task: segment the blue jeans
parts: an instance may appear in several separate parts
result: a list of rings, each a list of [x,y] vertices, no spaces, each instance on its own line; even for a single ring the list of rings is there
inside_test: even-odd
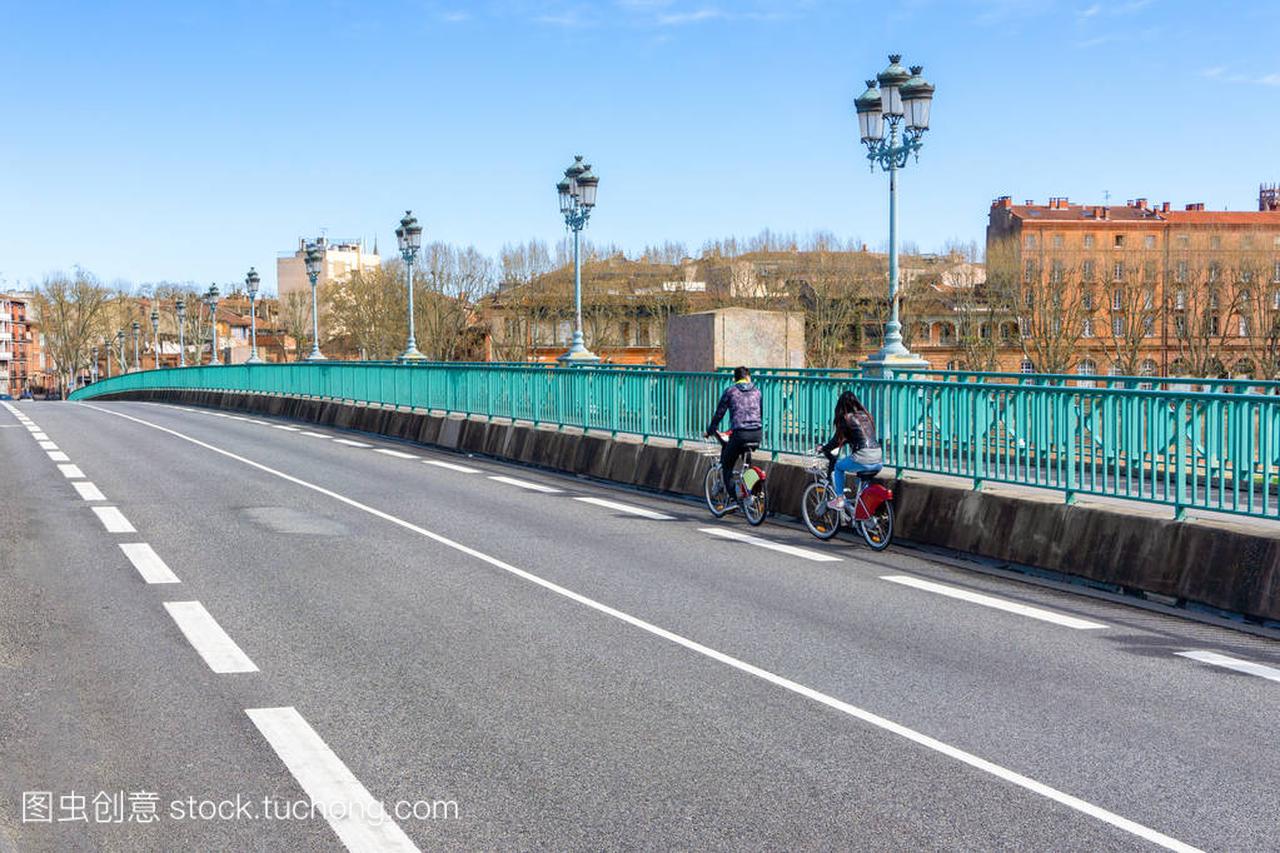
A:
[[[838,497],[844,495],[844,490],[846,474],[866,472],[877,473],[883,468],[883,464],[865,464],[856,462],[852,456],[845,456],[838,460],[834,467],[832,478],[835,495]]]

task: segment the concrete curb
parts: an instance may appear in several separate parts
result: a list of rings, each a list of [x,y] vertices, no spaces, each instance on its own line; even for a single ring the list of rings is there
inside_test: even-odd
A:
[[[1179,522],[1097,506],[1074,506],[917,479],[893,480],[898,534],[911,541],[1057,572],[1125,590],[1157,594],[1263,620],[1280,620],[1280,524],[1273,535],[1202,522]],[[702,494],[706,463],[698,452],[661,443],[639,443],[634,437],[619,438],[454,415],[402,411],[348,402],[230,392],[152,389],[102,397],[98,399],[139,399],[282,416],[339,428],[349,428],[427,445],[488,456],[657,491],[695,497]],[[769,477],[771,504],[777,513],[799,517],[801,496],[809,478],[801,467],[781,462],[771,465]]]

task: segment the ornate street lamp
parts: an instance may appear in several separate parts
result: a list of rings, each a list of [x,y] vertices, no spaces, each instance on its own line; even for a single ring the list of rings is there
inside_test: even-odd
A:
[[[899,307],[900,274],[899,270],[897,224],[897,172],[906,166],[911,157],[917,158],[923,143],[923,135],[928,129],[931,103],[935,88],[922,77],[922,66],[914,66],[909,71],[900,64],[901,55],[889,56],[890,65],[873,80],[867,80],[867,89],[855,102],[861,140],[867,148],[872,172],[878,166],[889,174],[890,193],[889,212],[889,290],[890,314],[882,347],[863,364],[873,375],[890,376],[895,369],[928,367],[928,362],[907,350],[902,341]],[[884,125],[889,124],[889,137],[885,140]]]
[[[574,240],[574,291],[575,325],[571,347],[567,352],[558,357],[559,361],[566,364],[599,362],[599,357],[588,350],[584,343],[582,315],[580,243],[580,233],[586,226],[595,205],[599,180],[581,155],[577,155],[573,164],[565,170],[564,177],[556,186],[560,208],[567,227],[572,231]]]
[[[179,367],[185,367],[185,334],[186,304],[184,299],[179,297],[176,302],[176,309],[179,339]]]
[[[322,267],[323,257],[323,251],[317,243],[311,242],[305,246],[305,270],[310,282],[312,298],[313,344],[311,352],[307,358],[308,361],[316,361],[325,360],[325,356],[321,353],[318,343],[318,315],[317,282]]]
[[[117,356],[118,366],[122,375],[128,372],[128,368],[126,362],[125,339],[125,334],[123,330],[117,330],[116,336]]]
[[[134,320],[132,324],[133,342],[133,352],[134,356],[133,363],[133,370],[141,370],[141,364],[139,356],[140,323]]]
[[[421,245],[423,228],[413,216],[411,211],[407,210],[395,232],[401,255],[406,267],[408,298],[408,338],[405,350],[399,358],[400,362],[426,359],[416,346],[413,280],[413,266]]]
[[[245,363],[252,364],[262,363],[256,344],[256,299],[260,285],[260,276],[256,272],[255,268],[251,267],[245,278],[247,290],[249,295],[251,306],[251,354]]]
[[[98,370],[99,348],[95,346],[91,349],[92,354],[91,369],[91,381],[95,383],[98,381]]]
[[[157,308],[153,307],[149,317],[153,331],[153,344],[154,368],[158,370],[160,367],[160,348],[158,332],[159,322],[159,313]]]
[[[109,340],[109,338],[104,336],[102,342],[102,347],[106,354],[106,374],[107,378],[111,378],[113,374],[112,367],[112,349]]]
[[[218,333],[216,311],[220,293],[216,284],[212,284],[205,296],[205,302],[209,309],[211,325],[211,365],[220,365],[221,363],[218,353]]]

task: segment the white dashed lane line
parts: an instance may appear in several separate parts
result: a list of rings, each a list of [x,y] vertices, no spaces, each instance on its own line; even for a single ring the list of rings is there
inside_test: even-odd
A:
[[[39,431],[32,432],[32,436],[35,440],[40,441],[46,441],[50,440],[48,436],[43,432]]]
[[[118,545],[147,584],[165,584],[180,583],[179,579],[148,543],[122,543]]]
[[[369,448],[373,446],[370,444],[343,438],[334,438],[333,442],[349,446],[359,448]]]
[[[134,527],[116,506],[96,506],[91,508],[108,533],[132,533],[137,531]]]
[[[374,452],[381,454],[400,459],[408,459],[410,460],[419,458],[416,455],[390,449],[378,448]]]
[[[275,429],[286,431],[294,432],[298,432],[301,430],[297,427],[280,424],[271,424],[270,426]]]
[[[1198,650],[1175,653],[1179,656],[1198,661],[1204,663],[1259,677],[1276,682],[1280,682],[1280,669],[1248,661],[1230,657],[1216,652]]]
[[[342,808],[321,809],[321,813],[342,842],[350,851],[385,851],[389,853],[407,853],[418,849],[343,762],[293,707],[247,709],[246,713],[313,803],[341,804]]]
[[[48,451],[55,451],[59,449],[57,444],[50,440],[38,440],[38,444],[41,449]]]
[[[164,606],[193,647],[215,673],[223,674],[257,672],[258,668],[213,618],[199,601],[165,602]]]
[[[107,500],[105,496],[95,484],[89,481],[77,481],[72,484],[82,499],[88,501],[100,501]]]
[[[446,469],[466,474],[475,474],[480,473],[480,470],[462,465],[436,460],[423,460],[424,464]]]
[[[573,500],[634,515],[653,520],[672,520],[673,516],[644,508],[595,497],[577,497]]]
[[[892,575],[880,576],[883,580],[988,607],[1079,630],[1104,629],[1106,625],[986,595],[909,576]]]
[[[332,437],[326,434],[312,431],[303,430],[298,434],[309,437],[327,439]]]
[[[85,476],[81,469],[75,464],[60,464],[58,467],[60,472],[68,479],[83,479]]]
[[[69,458],[66,453],[59,450],[53,450],[49,451],[45,451],[51,460],[57,462],[70,462]]]
[[[563,490],[524,480],[505,476],[490,476],[489,479],[497,482],[516,487],[547,494],[556,493],[561,493]]]
[[[724,528],[699,528],[700,532],[726,539],[740,542],[817,562],[838,562],[842,559],[831,554],[776,542],[759,537]]]

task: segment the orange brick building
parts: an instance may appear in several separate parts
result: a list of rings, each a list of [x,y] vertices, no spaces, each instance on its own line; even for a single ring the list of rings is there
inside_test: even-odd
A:
[[[1274,186],[1262,186],[1257,211],[1208,211],[1203,204],[1189,204],[1177,211],[1167,202],[1154,206],[1142,197],[1120,206],[1072,204],[1067,198],[1051,198],[1047,204],[1016,204],[1005,195],[991,205],[987,233],[988,292],[1015,325],[1016,339],[999,346],[1000,368],[1012,371],[1186,375],[1233,375],[1275,379],[1280,371],[1280,194]]]
[[[39,335],[31,318],[29,301],[26,296],[18,294],[0,294],[0,393],[6,393],[16,398],[27,390],[43,390],[44,380],[40,356]]]

